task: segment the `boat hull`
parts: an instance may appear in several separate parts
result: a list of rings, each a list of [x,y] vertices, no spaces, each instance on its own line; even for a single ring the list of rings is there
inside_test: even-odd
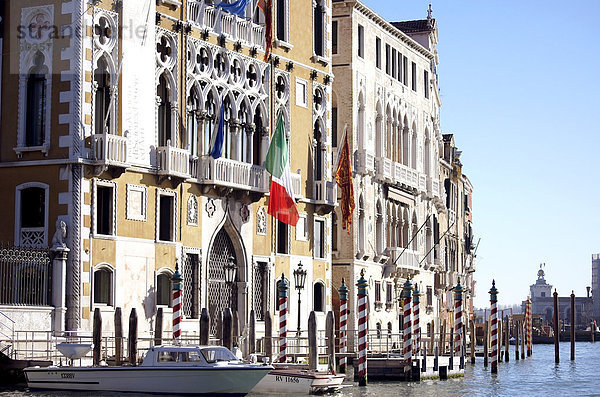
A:
[[[252,390],[253,393],[278,394],[287,394],[296,393],[307,394],[321,392],[333,391],[340,387],[345,377],[344,375],[335,375],[319,372],[296,370],[285,370],[275,369],[262,379]]]
[[[176,368],[112,367],[74,367],[25,368],[25,372],[29,389],[52,389],[56,390],[129,392],[150,393],[232,395],[245,395],[273,368],[256,366],[248,368],[208,368],[204,367],[192,368]]]

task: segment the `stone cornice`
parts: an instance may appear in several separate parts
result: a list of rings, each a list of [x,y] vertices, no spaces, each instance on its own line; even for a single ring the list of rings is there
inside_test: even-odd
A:
[[[430,60],[435,58],[435,54],[424,47],[409,36],[394,26],[388,21],[384,19],[360,1],[354,0],[344,2],[347,4],[369,18],[392,35],[409,46],[411,48],[415,50]]]

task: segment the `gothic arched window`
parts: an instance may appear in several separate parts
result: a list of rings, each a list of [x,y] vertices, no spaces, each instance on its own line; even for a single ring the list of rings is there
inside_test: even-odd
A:
[[[323,159],[323,151],[324,147],[322,142],[323,134],[321,126],[318,119],[314,125],[313,134],[313,138],[315,143],[314,158],[314,180],[319,181],[323,180],[324,176]]]
[[[95,98],[95,111],[94,115],[95,127],[95,133],[98,134],[107,133],[111,132],[109,127],[111,122],[110,117],[110,104],[111,102],[110,87],[111,82],[106,59],[103,57],[98,60],[98,65],[95,71],[94,77],[94,81],[96,85]]]
[[[198,118],[200,110],[200,98],[197,90],[194,87],[191,91],[187,101],[187,136],[189,149],[192,156],[199,156],[198,146],[199,134],[198,128],[199,130]]]
[[[158,108],[158,146],[166,146],[172,139],[172,130],[171,109],[172,105],[170,101],[171,92],[165,74],[161,74],[159,78],[159,83],[157,89],[157,96],[159,101]]]
[[[253,165],[262,165],[261,156],[261,135],[263,131],[264,126],[260,110],[258,107],[254,116],[254,122],[255,128],[253,136],[253,140],[252,144],[253,146]]]
[[[44,132],[47,120],[45,119],[46,111],[46,79],[47,69],[44,63],[44,57],[42,53],[38,51],[34,58],[34,65],[30,70],[27,80],[26,113],[26,138],[25,140],[26,146],[41,146],[44,141]]]
[[[203,138],[203,155],[209,155],[212,148],[210,147],[213,132],[214,128],[214,124],[216,112],[216,102],[213,93],[209,92],[207,96],[206,100],[204,104],[204,109],[206,113],[206,119],[204,123]]]

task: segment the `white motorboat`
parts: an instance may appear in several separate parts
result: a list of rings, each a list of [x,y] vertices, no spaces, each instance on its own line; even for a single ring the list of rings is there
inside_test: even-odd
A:
[[[346,375],[331,373],[324,371],[317,371],[298,368],[294,365],[274,365],[277,366],[252,389],[252,393],[273,394],[289,394],[293,393],[310,394],[332,392],[343,387],[342,384]]]
[[[181,346],[157,346],[151,348],[146,354],[141,365],[114,367],[105,366],[85,367],[73,367],[53,366],[44,368],[36,367],[24,368],[29,389],[45,389],[152,393],[228,395],[247,395],[259,381],[273,369],[271,365],[259,364],[247,364],[237,359],[227,348],[220,346],[185,347]]]

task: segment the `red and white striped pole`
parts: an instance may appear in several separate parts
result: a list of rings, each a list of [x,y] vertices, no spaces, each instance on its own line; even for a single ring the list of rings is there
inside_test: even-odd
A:
[[[366,386],[367,382],[367,288],[368,284],[364,276],[364,268],[361,272],[361,276],[357,283],[358,291],[358,380],[359,386]]]
[[[287,307],[288,283],[283,273],[282,274],[281,279],[278,285],[279,311],[279,357],[278,361],[281,363],[285,363],[287,360]]]
[[[178,268],[178,264],[176,262],[175,272],[172,277],[173,288],[172,299],[173,321],[173,336],[174,344],[181,344],[181,331],[180,327],[181,319],[181,287],[182,277],[180,273]]]
[[[527,336],[527,356],[531,356],[532,354],[532,303],[530,298],[528,297],[526,302],[527,318],[526,322],[527,330],[526,332]]]
[[[347,359],[345,355],[347,352],[347,305],[348,289],[342,277],[342,283],[339,289],[340,301],[340,317],[339,350],[342,355],[340,359],[340,371],[345,374],[347,363]]]
[[[421,339],[421,332],[419,316],[420,310],[420,295],[418,286],[415,282],[413,293],[413,336],[414,346],[413,351],[416,360],[420,353]]]
[[[403,307],[403,357],[409,367],[412,368],[412,348],[411,325],[412,325],[411,318],[411,299],[412,285],[407,277],[406,281],[403,285],[401,296]]]
[[[497,297],[498,291],[495,286],[495,280],[493,280],[492,287],[489,292],[490,293],[491,315],[491,373],[498,373],[498,342],[497,311]]]
[[[462,319],[463,305],[463,293],[464,289],[460,284],[460,280],[459,278],[457,284],[454,288],[455,298],[455,327],[454,352],[455,356],[460,356],[462,349],[462,339],[463,323]]]

